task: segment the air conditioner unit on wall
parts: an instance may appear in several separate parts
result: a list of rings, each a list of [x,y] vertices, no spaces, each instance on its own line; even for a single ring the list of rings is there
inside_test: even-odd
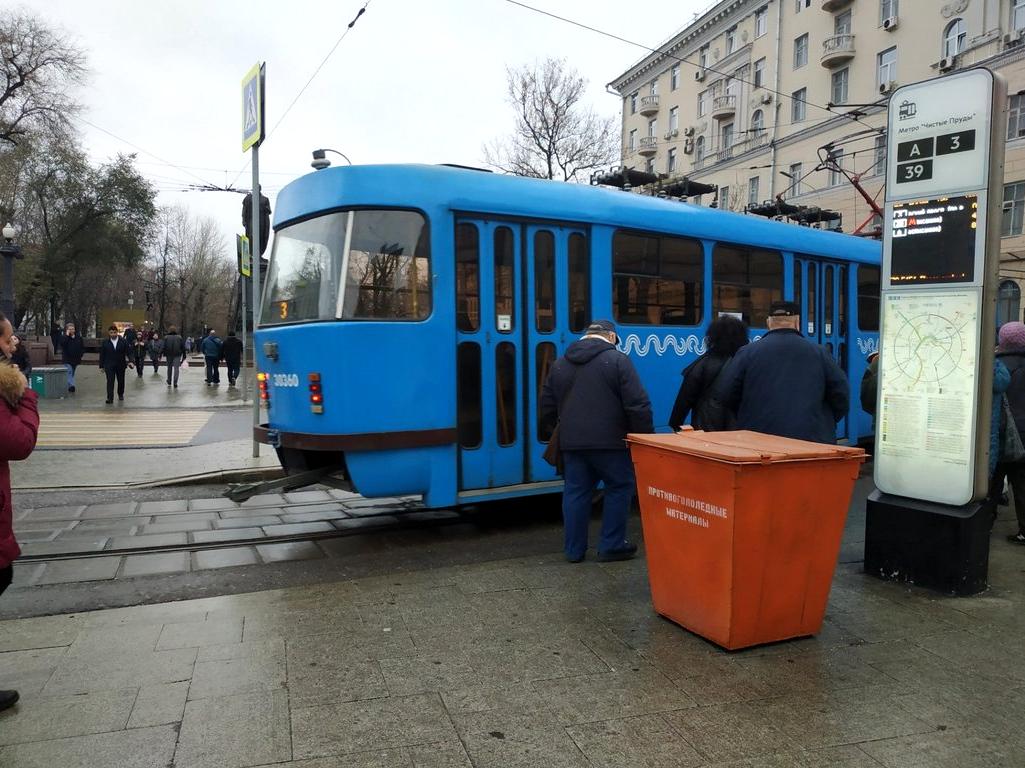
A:
[[[664,134],[664,138],[667,140],[674,138],[678,136],[678,129],[671,129]]]
[[[760,99],[762,104],[770,104],[772,100],[772,93],[762,93]]]
[[[883,21],[882,26],[884,30],[891,31],[895,30],[898,26],[899,20],[897,16],[892,16],[887,18]]]
[[[891,92],[896,86],[896,82],[891,80],[880,84],[878,89],[880,94],[885,94]]]
[[[947,71],[953,68],[955,62],[954,57],[944,57],[939,61],[938,66],[939,71]]]
[[[704,81],[706,76],[706,70],[703,68],[697,68],[694,73],[694,79],[699,82]]]

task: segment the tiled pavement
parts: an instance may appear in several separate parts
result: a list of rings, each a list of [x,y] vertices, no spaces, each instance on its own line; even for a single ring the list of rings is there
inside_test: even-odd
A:
[[[22,704],[0,716],[0,765],[7,767],[234,768],[276,765],[308,768],[601,767],[870,768],[1019,767],[1025,764],[1025,671],[1021,663],[1025,625],[1024,550],[994,537],[990,593],[969,599],[946,598],[865,578],[854,563],[838,567],[826,623],[820,636],[728,654],[651,613],[644,559],[625,563],[568,565],[554,555],[425,570],[307,587],[0,623],[0,682],[21,689]]]
[[[422,506],[414,499],[366,499],[351,493],[335,490],[307,490],[284,494],[264,494],[238,504],[222,497],[20,509],[14,525],[26,557],[111,552],[105,556],[37,562],[22,560],[15,564],[15,586],[29,586],[118,579],[287,560],[306,560],[328,557],[334,547],[330,541],[275,542],[276,537],[344,532],[397,525],[397,513],[410,517],[457,517],[456,512],[418,512]],[[225,548],[133,554],[132,550],[218,544],[224,542]],[[226,546],[240,541],[250,543],[246,546]]]

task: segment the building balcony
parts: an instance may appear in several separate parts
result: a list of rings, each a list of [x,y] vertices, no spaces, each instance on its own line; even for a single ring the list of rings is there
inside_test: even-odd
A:
[[[713,98],[711,114],[714,119],[727,119],[733,117],[736,112],[737,97],[734,95],[724,95]]]
[[[639,113],[643,116],[649,117],[658,113],[659,107],[659,95],[648,95],[646,96],[642,96],[639,101]]]
[[[820,61],[821,65],[828,68],[841,64],[853,58],[856,52],[855,47],[855,34],[842,34],[826,38],[823,42],[823,52]]]
[[[833,12],[852,2],[852,0],[821,0],[821,10],[829,12]]]
[[[653,156],[657,150],[657,137],[651,136],[640,138],[638,143],[637,152],[644,156]]]

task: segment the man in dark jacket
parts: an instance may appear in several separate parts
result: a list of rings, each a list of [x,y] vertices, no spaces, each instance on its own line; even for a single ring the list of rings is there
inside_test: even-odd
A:
[[[108,330],[108,339],[104,340],[100,349],[99,367],[106,373],[106,404],[113,404],[114,384],[116,379],[118,398],[122,402],[124,398],[125,372],[127,367],[134,367],[129,361],[132,349],[125,339],[119,338],[117,326],[111,325]]]
[[[846,377],[827,350],[803,338],[800,333],[800,308],[792,302],[776,302],[771,305],[767,324],[770,331],[759,340],[743,348],[736,354],[721,386],[720,399],[737,413],[737,428],[815,442],[835,443],[836,423],[848,413],[850,392]]]
[[[185,344],[175,327],[171,326],[167,334],[164,338],[162,350],[166,361],[167,369],[167,386],[178,387],[179,376],[181,363],[185,355]]]
[[[229,386],[234,386],[240,373],[243,348],[243,344],[234,331],[229,331],[227,338],[223,342],[221,352],[226,364]]]
[[[72,323],[68,323],[61,344],[62,359],[67,371],[67,381],[68,391],[72,393],[76,392],[75,379],[75,372],[82,359],[84,351],[84,343],[82,339],[77,333],[76,326]]]
[[[624,560],[634,556],[637,547],[626,540],[626,523],[635,488],[633,466],[624,439],[627,433],[650,433],[654,431],[650,400],[629,358],[614,347],[618,339],[611,321],[595,321],[587,328],[583,337],[569,346],[564,356],[555,362],[543,388],[541,402],[542,419],[550,425],[558,418],[558,438],[564,461],[563,511],[565,528],[564,553],[569,562],[580,562],[586,554],[592,495],[599,481],[604,483],[605,492],[601,537],[598,548],[598,561]]]
[[[1025,324],[1013,320],[1000,327],[998,337],[999,343],[996,356],[1006,367],[1010,374],[1010,384],[1005,393],[1013,418],[1014,424],[1005,425],[1005,430],[1013,426],[1025,439]],[[1014,507],[1019,529],[1007,539],[1015,544],[1025,544],[1025,463],[1001,461],[997,466],[993,482],[994,493],[998,496],[1002,493],[1004,477],[1008,480],[1013,496]]]
[[[206,381],[207,385],[219,385],[220,381],[219,374],[219,364],[222,354],[222,340],[216,336],[216,330],[211,328],[206,336],[202,341],[200,345],[200,350],[204,356],[206,367]]]

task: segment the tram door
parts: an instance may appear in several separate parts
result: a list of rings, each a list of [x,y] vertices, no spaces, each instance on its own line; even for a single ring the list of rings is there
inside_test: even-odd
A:
[[[573,260],[587,262],[586,241],[583,232],[575,228],[464,218],[456,222],[457,411],[460,453],[460,490],[491,488],[556,479],[554,469],[541,459],[548,436],[542,432],[539,414],[541,387],[552,364],[590,319],[570,304],[568,272]]]
[[[830,353],[846,375],[848,371],[849,290],[847,265],[826,261],[796,258],[794,280],[795,301],[800,301],[802,308],[802,331],[807,338],[825,347]],[[847,437],[847,418],[838,423],[838,437]]]

